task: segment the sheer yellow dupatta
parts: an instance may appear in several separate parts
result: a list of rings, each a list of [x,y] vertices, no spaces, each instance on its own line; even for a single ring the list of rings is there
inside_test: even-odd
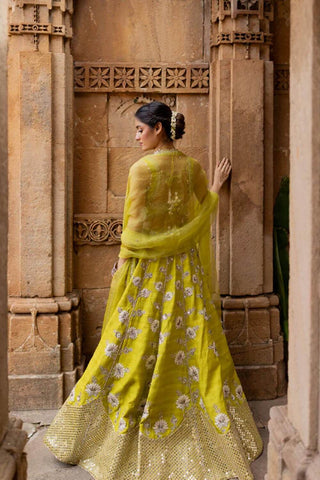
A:
[[[156,258],[178,254],[186,251],[194,247],[198,249],[201,262],[214,303],[218,314],[221,315],[219,287],[217,277],[211,233],[211,225],[215,217],[218,206],[219,194],[209,191],[207,185],[207,178],[204,171],[196,160],[179,151],[175,151],[170,155],[148,155],[137,162],[131,167],[128,179],[123,221],[123,232],[121,238],[121,247],[119,256],[123,258]],[[114,297],[114,301],[110,301],[110,314],[112,308],[111,303],[115,306],[117,294],[111,291],[119,288],[128,274],[128,262],[115,274],[112,284],[110,295]]]

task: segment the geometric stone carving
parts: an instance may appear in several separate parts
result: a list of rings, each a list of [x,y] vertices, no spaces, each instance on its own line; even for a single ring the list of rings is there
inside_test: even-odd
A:
[[[68,27],[64,25],[54,25],[50,23],[39,23],[35,22],[33,23],[21,23],[15,24],[13,23],[9,24],[9,35],[18,34],[38,34],[55,35],[62,36],[66,38],[72,38],[72,31],[71,27]]]
[[[81,245],[87,244],[94,245],[106,245],[119,244],[121,240],[122,226],[122,218],[109,217],[106,215],[101,216],[97,215],[89,215],[82,214],[74,216],[73,229],[74,234],[73,236],[74,244]]]
[[[288,94],[289,92],[289,82],[290,74],[289,65],[287,64],[275,64],[274,77],[274,87],[275,93],[280,94]]]
[[[217,46],[221,44],[235,44],[233,43],[242,44],[249,44],[247,43],[256,44],[272,44],[272,34],[271,33],[243,31],[245,32],[237,31],[231,31],[229,32],[221,32],[216,35],[216,41],[210,44],[213,46]]]
[[[73,0],[15,0],[15,6],[22,8],[26,5],[45,5],[50,10],[54,7],[59,7],[63,12],[68,11],[73,14]]]
[[[273,21],[273,16],[274,12],[272,0],[216,0],[216,6],[213,5],[213,21],[219,20],[223,21],[226,16],[231,16],[232,19],[236,19],[240,15],[257,15],[260,20],[267,18],[268,20]]]
[[[130,91],[137,92],[185,93],[209,93],[209,67],[207,63],[185,64],[142,64],[138,65],[134,64],[97,62],[75,62],[74,73],[74,90],[77,92],[126,92]]]

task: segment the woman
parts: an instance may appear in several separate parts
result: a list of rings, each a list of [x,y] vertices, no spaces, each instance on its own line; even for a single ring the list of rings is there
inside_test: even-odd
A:
[[[174,148],[173,141],[184,134],[184,117],[161,102],[152,102],[139,108],[136,113],[136,138],[143,151],[153,149],[155,153],[145,155],[130,168],[124,212],[123,230],[118,266],[113,278],[103,324],[101,339],[87,368],[46,432],[45,443],[60,461],[79,465],[91,473],[96,480],[125,480],[135,478],[141,480],[169,479],[210,480],[253,479],[249,464],[261,453],[262,444],[234,367],[222,328],[219,291],[211,245],[210,223],[217,209],[219,189],[231,172],[230,162],[226,157],[216,166],[213,188],[208,190],[205,172],[197,161]]]

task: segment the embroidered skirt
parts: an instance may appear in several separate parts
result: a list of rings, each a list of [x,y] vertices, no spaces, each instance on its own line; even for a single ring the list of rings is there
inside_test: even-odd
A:
[[[46,432],[45,443],[57,458],[63,462],[80,465],[97,480],[183,480],[246,480],[253,479],[249,464],[262,452],[262,443],[235,369],[221,324],[220,316],[209,293],[197,249],[193,248],[186,253],[157,259],[130,259],[115,273],[110,292],[100,341],[83,375],[77,383]]]

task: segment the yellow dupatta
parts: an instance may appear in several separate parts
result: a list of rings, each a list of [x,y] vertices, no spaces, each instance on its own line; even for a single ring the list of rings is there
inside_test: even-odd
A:
[[[211,237],[211,225],[218,207],[218,193],[208,190],[207,176],[198,161],[177,150],[147,155],[142,158],[131,167],[128,179],[124,212],[122,242],[119,256],[123,258],[155,258],[173,255],[184,252],[193,247],[198,248],[200,258],[216,308],[221,315],[220,298]]]

